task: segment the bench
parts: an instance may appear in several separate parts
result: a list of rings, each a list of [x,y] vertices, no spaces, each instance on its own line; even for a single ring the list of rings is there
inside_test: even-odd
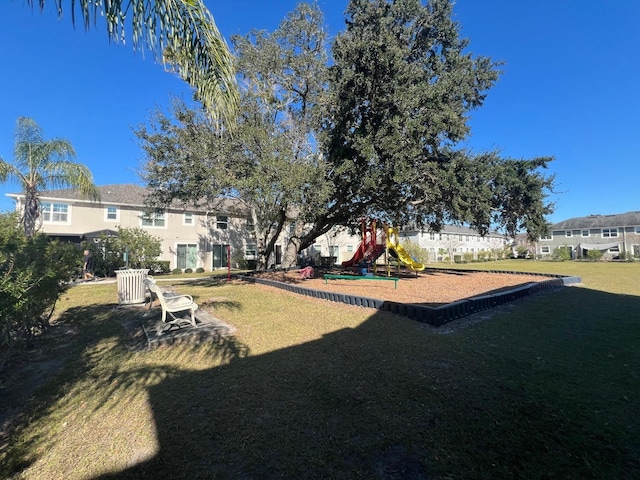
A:
[[[328,279],[335,279],[358,280],[385,280],[394,281],[395,290],[397,286],[399,279],[400,278],[394,277],[366,276],[347,275],[327,274],[324,275],[325,284],[327,284]]]
[[[162,308],[162,322],[158,335],[175,325],[179,328],[183,326],[190,326],[197,327],[195,312],[198,308],[191,295],[182,295],[172,292],[166,293],[157,285],[153,279],[145,278],[143,281],[150,293],[150,299],[152,304],[155,297],[159,301]],[[190,311],[190,319],[176,317],[173,313],[183,312]],[[171,319],[167,322],[167,313]]]

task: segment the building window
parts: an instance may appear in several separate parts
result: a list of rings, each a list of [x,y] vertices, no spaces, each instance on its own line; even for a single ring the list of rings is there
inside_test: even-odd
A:
[[[615,246],[608,249],[609,253],[615,254],[619,254],[620,252],[619,246]]]
[[[572,237],[573,236],[573,232],[571,231],[565,231],[565,237],[568,238]]]
[[[640,234],[640,226],[636,226],[635,228],[635,232],[636,234]]]
[[[147,213],[143,212],[141,216],[141,226],[146,227],[162,228],[166,226],[165,215],[165,211],[159,211],[157,212],[153,212]]]
[[[581,236],[584,237],[589,237],[590,235],[590,231],[588,230],[582,230],[581,232]]]
[[[105,209],[105,221],[118,221],[119,219],[119,210],[117,206],[106,206]]]
[[[246,219],[246,228],[249,230],[253,230],[255,227],[254,222],[252,217]]]
[[[245,258],[249,260],[253,260],[256,258],[257,252],[257,244],[251,243],[247,243],[245,249]]]
[[[541,236],[540,239],[542,241],[550,241],[554,238],[553,237],[552,235],[544,235],[546,236]]]
[[[616,228],[608,228],[606,229],[602,229],[602,237],[605,238],[618,237],[618,229]]]
[[[347,245],[346,247],[346,251],[349,252],[353,252],[354,250],[354,246],[352,245]]]
[[[429,239],[431,240],[435,240],[435,233],[431,232],[430,234],[429,232]]]
[[[193,269],[197,268],[197,260],[198,256],[197,253],[198,251],[197,244],[177,244],[176,248],[177,252],[177,268],[182,269],[186,269],[188,268]]]
[[[193,226],[195,222],[194,221],[194,214],[190,212],[185,212],[183,215],[183,225],[189,226]]]
[[[226,216],[217,216],[216,219],[216,228],[220,230],[226,230],[228,227],[228,217]]]
[[[41,213],[43,218],[43,222],[52,223],[69,223],[69,205],[60,203],[55,203],[41,202]]]
[[[541,249],[541,253],[544,254],[549,254],[550,252],[550,246],[542,246]]]

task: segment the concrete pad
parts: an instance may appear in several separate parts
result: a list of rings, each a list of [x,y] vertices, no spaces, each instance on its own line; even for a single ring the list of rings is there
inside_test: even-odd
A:
[[[234,336],[237,329],[223,321],[202,310],[195,311],[197,327],[193,327],[186,318],[183,325],[162,325],[161,316],[161,311],[158,309],[154,309],[141,316],[140,321],[143,330],[147,340],[147,344],[149,348],[180,343],[200,343],[208,341],[216,341],[224,337]]]

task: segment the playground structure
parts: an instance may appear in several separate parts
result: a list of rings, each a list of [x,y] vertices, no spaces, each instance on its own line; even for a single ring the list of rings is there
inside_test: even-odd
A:
[[[376,261],[381,255],[385,254],[385,263],[387,275],[390,275],[390,270],[389,257],[396,258],[399,272],[402,265],[414,272],[422,271],[426,266],[422,263],[417,261],[399,244],[399,228],[383,225],[383,233],[380,244],[378,241],[378,234],[376,221],[372,221],[368,223],[364,218],[361,223],[362,239],[360,245],[350,260],[342,262],[343,267],[351,267],[360,266],[369,270],[372,266],[375,272],[377,266]]]

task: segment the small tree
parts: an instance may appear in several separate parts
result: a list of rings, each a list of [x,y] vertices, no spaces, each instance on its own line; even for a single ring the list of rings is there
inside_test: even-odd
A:
[[[96,259],[96,268],[100,270],[104,269],[106,275],[112,274],[115,270],[124,266],[128,263],[129,268],[150,268],[154,262],[162,253],[162,242],[160,238],[152,235],[139,227],[129,228],[122,228],[118,227],[118,236],[101,236],[99,246],[88,246],[94,252]],[[128,262],[125,262],[124,257],[125,252],[128,256]]]
[[[407,239],[402,242],[402,246],[409,254],[415,261],[425,264],[428,263],[429,259],[428,252],[417,243],[415,243],[408,239]]]

